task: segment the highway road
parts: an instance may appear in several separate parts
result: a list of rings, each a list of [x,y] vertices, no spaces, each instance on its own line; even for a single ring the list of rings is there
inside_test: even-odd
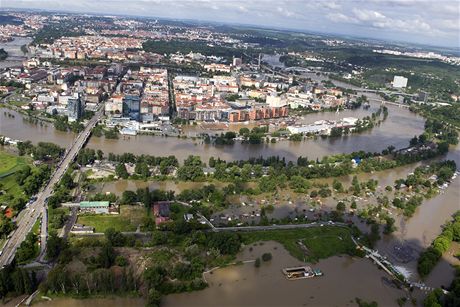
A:
[[[36,196],[38,198],[17,216],[16,223],[16,228],[5,245],[0,256],[0,267],[10,264],[13,260],[17,249],[24,240],[26,236],[31,230],[38,218],[42,215],[41,236],[41,245],[40,254],[42,257],[46,249],[46,241],[48,236],[47,225],[47,198],[52,195],[55,184],[59,182],[66,171],[78,154],[81,149],[85,144],[93,128],[99,120],[103,112],[104,107],[103,103],[96,114],[91,118],[83,131],[79,133],[65,153],[61,160],[56,166],[56,168],[49,181]]]

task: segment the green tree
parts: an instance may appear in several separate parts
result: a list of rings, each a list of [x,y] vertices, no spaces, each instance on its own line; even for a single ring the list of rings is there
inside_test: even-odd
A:
[[[138,200],[138,198],[136,192],[128,190],[124,190],[122,194],[121,203],[127,205],[131,205],[137,202]]]
[[[110,268],[114,263],[116,257],[115,252],[110,242],[106,242],[102,247],[100,252],[98,256],[98,261],[101,267],[106,268]]]
[[[264,253],[262,256],[262,260],[265,262],[270,261],[272,258],[272,254],[270,253]]]
[[[341,202],[338,202],[336,207],[337,211],[344,212],[346,208],[346,206],[344,202],[340,201]]]
[[[155,289],[154,288],[150,288],[148,294],[147,306],[150,307],[160,307],[161,301],[161,293]]]
[[[139,162],[141,163],[137,163],[135,167],[135,172],[140,175],[140,176],[144,178],[148,178],[150,175],[150,171],[148,166],[147,163],[143,162]]]
[[[115,171],[117,176],[123,179],[127,179],[129,176],[129,175],[124,164],[125,163],[120,163],[116,165]]]
[[[62,238],[58,237],[56,232],[54,231],[52,232],[51,232],[48,238],[46,252],[46,256],[48,260],[54,260],[58,257],[60,253],[65,247],[65,242]]]
[[[209,247],[218,249],[222,254],[227,254],[232,255],[236,254],[239,250],[241,245],[241,239],[239,235],[235,233],[217,232],[218,233],[213,233],[208,243]]]

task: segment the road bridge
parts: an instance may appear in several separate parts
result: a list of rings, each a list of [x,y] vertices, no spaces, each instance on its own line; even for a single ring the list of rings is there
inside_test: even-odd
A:
[[[14,259],[16,251],[20,244],[24,241],[27,234],[31,231],[33,226],[40,216],[42,216],[40,253],[41,259],[46,251],[46,243],[48,235],[47,206],[47,200],[53,193],[54,186],[58,183],[87,141],[90,135],[92,130],[99,120],[103,113],[104,107],[103,103],[94,116],[89,121],[83,131],[79,133],[67,150],[61,160],[56,166],[56,168],[46,184],[36,196],[36,200],[28,206],[28,208],[22,211],[15,220],[17,228],[10,234],[10,238],[4,247],[0,256],[0,267],[10,264]]]

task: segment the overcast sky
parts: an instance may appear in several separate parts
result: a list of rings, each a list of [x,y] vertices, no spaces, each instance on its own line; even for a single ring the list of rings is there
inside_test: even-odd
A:
[[[197,0],[0,0],[0,7],[47,9],[102,14],[123,14],[184,19],[191,19],[248,24],[297,29],[307,31],[315,31],[350,35],[454,47],[460,48],[460,0],[314,0]]]

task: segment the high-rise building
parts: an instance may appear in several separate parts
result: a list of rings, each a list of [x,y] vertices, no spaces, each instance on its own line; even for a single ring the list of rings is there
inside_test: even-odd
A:
[[[233,61],[232,66],[237,67],[241,66],[242,64],[242,60],[241,58],[233,57]]]
[[[84,111],[84,107],[80,96],[78,95],[77,97],[73,97],[68,99],[67,109],[68,113],[68,121],[72,122],[74,121],[78,121],[83,115]]]
[[[139,121],[140,117],[140,97],[137,95],[127,94],[123,99],[123,115],[124,117],[128,117],[133,120]]]

